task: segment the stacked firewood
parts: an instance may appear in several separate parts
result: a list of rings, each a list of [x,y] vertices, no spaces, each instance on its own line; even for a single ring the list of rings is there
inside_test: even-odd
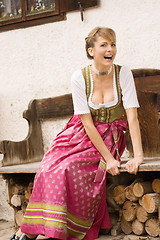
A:
[[[15,184],[11,185],[10,190],[10,198],[9,202],[10,204],[14,209],[14,218],[16,226],[20,226],[26,209],[27,205],[29,201],[29,199],[31,195],[33,187],[33,182],[30,182],[27,187],[23,187],[25,186],[19,184]]]
[[[131,184],[127,186],[128,179],[119,185],[114,182],[110,183],[107,187],[107,197],[108,207],[110,214],[111,222],[113,227],[111,229],[111,235],[114,236],[118,235],[122,232],[128,235],[132,233],[140,236],[146,234],[152,237],[160,236],[160,179],[157,178],[152,181],[145,181],[142,179],[136,178]],[[25,186],[14,182],[10,184],[9,193],[9,202],[14,209],[15,213],[15,222],[18,228],[21,223],[28,203],[32,192],[33,186],[33,182],[28,182],[30,183]]]
[[[133,183],[128,186],[124,185],[120,185],[114,186],[112,183],[108,188],[108,192],[107,196],[109,200],[108,203],[110,209],[118,211],[119,215],[117,223],[112,227],[111,231],[111,235],[118,235],[121,231],[127,235],[133,233],[140,236],[141,235],[147,234],[150,236],[155,237],[160,236],[160,179],[157,178],[151,181],[145,181],[142,179],[137,179],[133,181]],[[111,219],[112,222],[112,216]]]

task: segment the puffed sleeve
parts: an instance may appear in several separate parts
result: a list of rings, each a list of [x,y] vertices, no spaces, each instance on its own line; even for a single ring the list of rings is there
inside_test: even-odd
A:
[[[137,109],[139,106],[139,102],[138,102],[136,90],[134,80],[133,75],[130,69],[126,66],[122,66],[121,70],[120,71],[120,83],[122,91],[122,97],[123,105],[125,109],[136,107]]]
[[[74,114],[76,115],[90,113],[90,111],[87,100],[85,89],[85,81],[81,70],[78,70],[74,72],[71,78],[71,80],[72,95],[74,110]]]

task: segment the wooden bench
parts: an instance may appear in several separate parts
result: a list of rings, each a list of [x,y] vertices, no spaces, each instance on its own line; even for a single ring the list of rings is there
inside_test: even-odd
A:
[[[51,119],[53,120],[65,116],[69,118],[73,113],[72,94],[66,94],[66,95],[50,98],[32,100],[29,104],[28,109],[23,113],[23,117],[28,121],[29,127],[28,136],[23,141],[17,142],[4,140],[0,142],[0,153],[4,154],[4,155],[0,169],[0,174],[25,173],[35,173],[37,170],[40,162],[43,157],[44,150],[41,125],[41,121]],[[160,171],[160,70],[154,69],[135,69],[133,72],[139,100],[141,108],[138,109],[140,125],[141,129],[143,146],[145,157],[145,161],[140,167],[139,171]],[[126,133],[127,147],[132,155],[131,141],[128,133]],[[125,159],[122,163],[120,171],[124,172],[125,171],[124,163],[129,159]]]

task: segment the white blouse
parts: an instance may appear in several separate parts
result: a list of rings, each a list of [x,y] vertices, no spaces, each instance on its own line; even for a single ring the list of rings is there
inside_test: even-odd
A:
[[[90,70],[91,88],[91,93],[87,103],[87,99],[85,85],[85,81],[81,70],[78,70],[73,73],[71,80],[72,94],[74,109],[74,115],[90,113],[90,111],[89,107],[94,108],[92,109],[97,109],[102,108],[100,107],[107,108],[116,105],[118,101],[118,95],[116,86],[115,71],[114,72],[113,79],[114,99],[112,102],[96,105],[92,103],[91,98],[93,90],[93,80],[92,75]],[[134,80],[133,75],[130,69],[126,66],[122,66],[119,75],[119,79],[122,92],[122,98],[124,109],[136,107],[137,108],[139,107]]]

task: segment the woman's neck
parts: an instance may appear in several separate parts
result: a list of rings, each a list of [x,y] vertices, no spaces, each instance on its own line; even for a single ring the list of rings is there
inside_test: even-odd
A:
[[[102,69],[96,67],[93,63],[92,69],[93,68],[94,73],[99,76],[106,76],[108,75],[112,72],[113,66],[112,64],[109,68],[102,68],[104,69],[100,68]]]

